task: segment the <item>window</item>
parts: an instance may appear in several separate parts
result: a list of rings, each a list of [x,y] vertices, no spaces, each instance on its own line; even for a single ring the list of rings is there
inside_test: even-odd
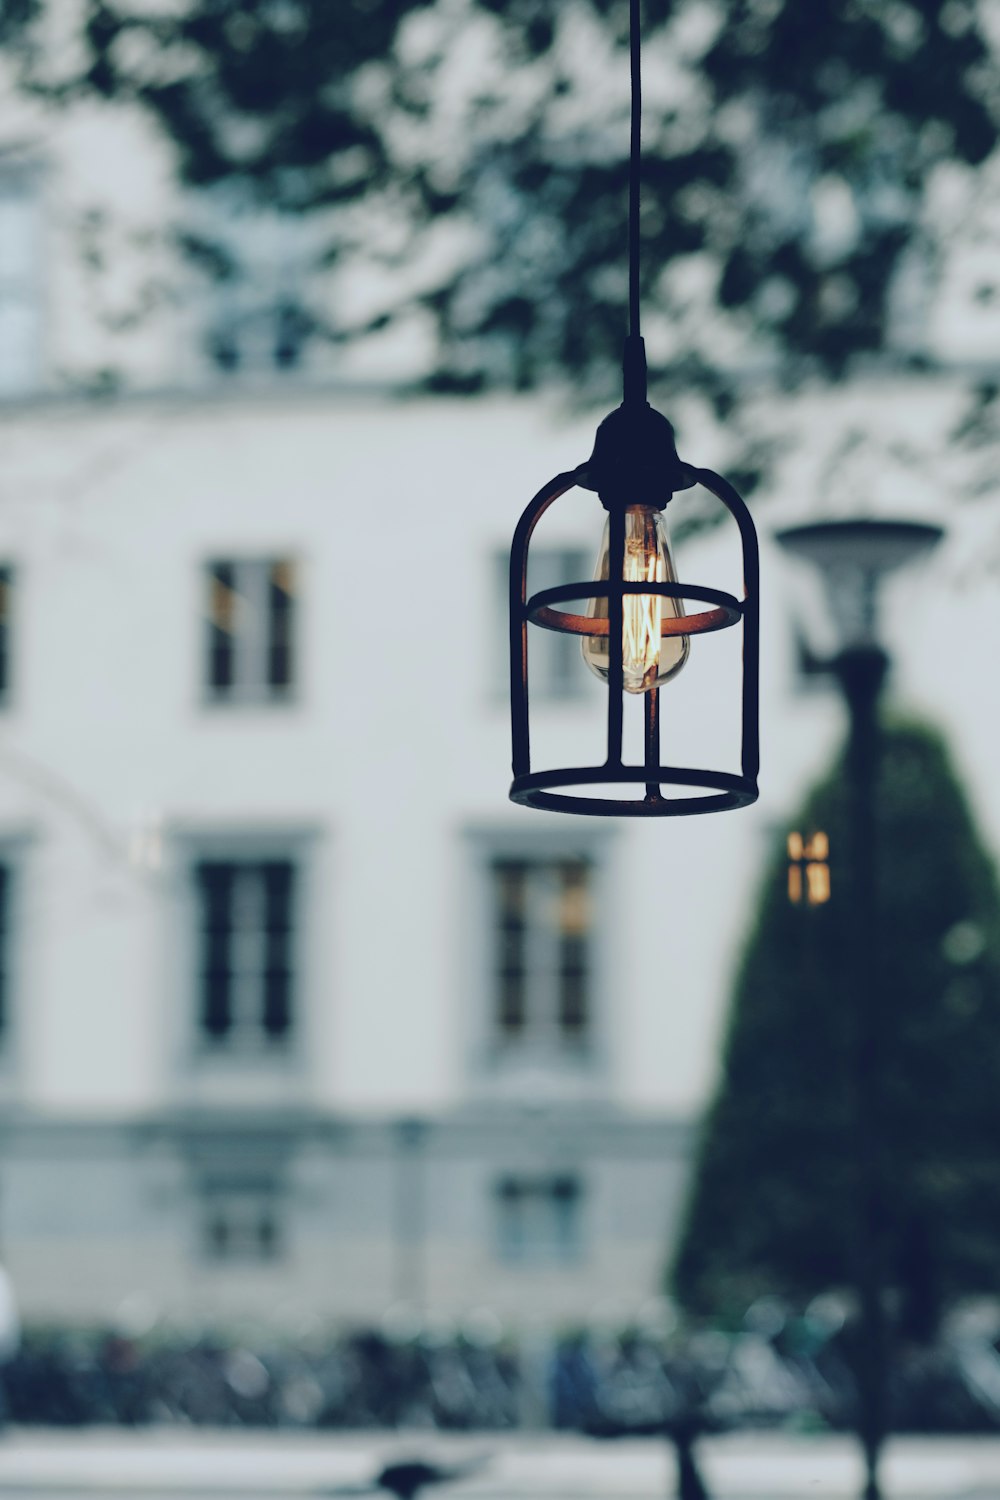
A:
[[[296,566],[290,559],[278,560],[228,560],[211,562],[206,568],[207,604],[206,683],[208,696],[214,701],[243,702],[287,699],[295,681],[295,640]]]
[[[12,567],[0,565],[0,704],[6,699],[9,693],[11,669],[11,622],[14,582],[14,571]]]
[[[314,311],[324,299],[326,228],[318,217],[251,203],[230,185],[222,184],[188,196],[180,241],[194,276],[191,286],[196,302],[200,341],[214,368],[229,377],[293,371],[313,363],[323,318]]]
[[[497,1255],[504,1262],[539,1265],[567,1263],[578,1258],[581,1250],[581,1215],[582,1193],[579,1179],[570,1173],[542,1177],[507,1176],[500,1179],[496,1188]]]
[[[830,852],[828,835],[823,831],[814,832],[810,838],[804,838],[800,832],[794,831],[787,836],[788,870],[788,895],[790,904],[816,906],[825,904],[830,900],[831,890],[829,856]]]
[[[279,1194],[274,1180],[207,1179],[200,1186],[201,1242],[204,1255],[212,1261],[268,1262],[280,1258],[284,1248]]]
[[[532,696],[539,699],[566,700],[577,698],[585,690],[589,673],[582,659],[579,637],[545,630],[531,629],[529,637],[529,679]],[[528,597],[542,589],[591,579],[595,561],[579,549],[535,547],[529,555]],[[499,618],[503,625],[497,635],[503,649],[504,670],[498,673],[497,680],[504,685],[507,680],[509,585],[509,555],[503,552],[496,559]]]
[[[17,396],[31,391],[38,384],[41,326],[41,302],[39,272],[39,181],[37,171],[27,164],[0,160],[0,396]]]
[[[293,943],[297,868],[291,859],[220,859],[200,859],[194,868],[199,930],[199,1030],[206,1045],[217,1048],[258,1050],[262,1047],[279,1048],[289,1040],[294,1024]]]
[[[215,320],[206,337],[206,349],[215,366],[223,372],[235,372],[246,367],[256,369],[269,365],[280,371],[295,370],[301,366],[310,340],[315,332],[314,322],[304,307],[291,296],[286,296],[274,306],[251,306],[248,310],[229,304]]]
[[[591,946],[593,865],[588,857],[574,856],[534,858],[500,856],[493,859],[490,870],[494,923],[493,946],[493,1036],[497,1050],[526,1049],[539,1052],[585,1052],[590,1028]]]

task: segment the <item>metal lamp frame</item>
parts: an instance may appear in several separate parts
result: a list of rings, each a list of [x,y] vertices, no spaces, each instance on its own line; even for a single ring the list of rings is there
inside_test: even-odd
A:
[[[745,502],[728,482],[710,470],[693,468],[678,459],[671,423],[647,403],[647,360],[640,332],[641,2],[629,0],[631,115],[628,184],[628,330],[623,352],[623,403],[601,423],[589,462],[552,479],[529,503],[515,530],[510,559],[510,667],[513,762],[512,800],[532,808],[594,816],[661,817],[730,810],[756,801],[759,764],[759,562],[756,532]],[[743,636],[740,773],[661,764],[658,688],[646,692],[643,765],[626,764],[623,758],[623,600],[634,595],[654,595],[702,604],[709,607],[660,622],[662,636],[704,634],[742,623]],[[600,765],[532,771],[530,748],[528,658],[529,625],[577,636],[607,635],[609,647],[607,755]],[[675,492],[700,483],[728,510],[740,529],[745,590],[741,599],[716,589],[678,583],[627,582],[623,580],[627,510],[635,506],[662,511]],[[574,486],[596,491],[610,518],[608,580],[569,584],[526,595],[530,539],[541,516]],[[644,795],[636,798],[571,794],[566,787],[598,788],[625,782],[645,786]],[[571,600],[607,599],[608,619],[599,619],[555,607]],[[701,790],[699,795],[664,795],[664,788]]]
[[[514,535],[510,559],[510,672],[513,773],[510,800],[535,809],[595,816],[657,817],[690,815],[739,808],[757,800],[759,760],[759,551],[755,529],[747,506],[733,486],[713,471],[689,466],[678,461],[669,423],[646,405],[637,435],[634,407],[622,407],[602,424],[591,462],[555,477],[536,494],[521,516]],[[662,636],[707,634],[743,623],[740,773],[661,764],[658,688],[645,693],[644,761],[640,766],[623,760],[623,599],[638,594],[697,601],[707,609],[662,620]],[[683,583],[624,582],[626,505],[636,503],[635,478],[638,470],[642,490],[649,487],[652,459],[662,461],[660,488],[667,492],[653,503],[660,509],[675,490],[701,484],[729,511],[740,531],[744,581],[742,599],[713,588]],[[572,635],[609,635],[609,666],[606,758],[601,764],[533,771],[531,766],[528,651],[529,625]],[[540,519],[559,498],[577,486],[597,490],[610,516],[609,581],[572,583],[527,594],[527,571],[531,537]],[[561,788],[606,786],[625,782],[646,786],[644,796],[635,798],[571,794]],[[608,619],[598,619],[554,607],[570,600],[608,600]],[[620,420],[602,450],[602,432],[624,414],[632,420],[627,453],[622,447],[623,424]],[[703,788],[702,795],[665,795],[663,788]],[[655,418],[658,425],[650,446],[648,422]]]

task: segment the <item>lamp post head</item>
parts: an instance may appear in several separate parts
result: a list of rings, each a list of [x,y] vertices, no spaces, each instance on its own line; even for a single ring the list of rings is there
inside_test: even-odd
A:
[[[784,529],[776,534],[776,541],[790,554],[813,564],[819,570],[840,651],[844,652],[876,646],[878,590],[885,576],[925,556],[939,543],[944,529],[931,523],[869,518],[857,518],[811,523]]]

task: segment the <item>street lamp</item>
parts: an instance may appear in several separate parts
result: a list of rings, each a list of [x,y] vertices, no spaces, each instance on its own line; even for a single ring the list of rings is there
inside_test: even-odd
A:
[[[847,760],[849,827],[845,889],[850,938],[846,946],[849,984],[854,997],[854,1157],[858,1196],[855,1273],[860,1315],[859,1400],[858,1427],[866,1468],[865,1500],[881,1500],[877,1469],[888,1425],[887,1400],[888,1346],[885,1310],[885,1225],[881,1078],[886,1042],[881,1001],[877,909],[877,850],[875,813],[879,766],[879,702],[890,659],[878,639],[878,595],[886,576],[930,553],[944,535],[940,527],[922,522],[860,518],[800,525],[779,532],[776,539],[789,554],[812,564],[819,571],[837,643],[835,653],[828,658],[806,657],[805,670],[835,678],[850,715]]]
[[[842,650],[876,646],[878,590],[885,576],[919,559],[935,547],[943,535],[941,527],[923,522],[857,518],[813,523],[787,528],[777,534],[778,543],[794,556],[811,563],[819,570],[830,615]]]

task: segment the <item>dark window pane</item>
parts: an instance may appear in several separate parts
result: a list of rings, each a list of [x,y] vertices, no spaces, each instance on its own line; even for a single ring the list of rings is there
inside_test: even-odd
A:
[[[13,584],[13,568],[0,566],[0,698],[9,690],[10,621]]]
[[[495,938],[496,1020],[502,1037],[511,1038],[522,1032],[526,1022],[526,936],[528,867],[524,861],[498,860],[493,867],[495,904],[497,928]]]
[[[293,935],[291,929],[276,929],[271,931],[267,945],[267,967],[281,969],[292,969]]]
[[[291,926],[291,907],[295,870],[291,861],[287,860],[262,861],[260,868],[265,894],[265,924],[268,932],[288,930]]]
[[[196,887],[201,908],[199,921],[201,950],[200,969],[200,1020],[202,1028],[212,1037],[220,1037],[228,1031],[231,1022],[233,898],[237,868],[230,862],[204,861],[196,866]]]
[[[565,1034],[578,1037],[584,1033],[588,1019],[589,934],[591,922],[591,869],[585,860],[564,861],[557,869],[559,885],[558,910],[559,944],[559,1024]]]
[[[264,1027],[268,1035],[275,1037],[284,1036],[289,1031],[291,1022],[291,975],[287,969],[270,969],[264,975]]]
[[[209,684],[213,691],[222,697],[232,688],[234,681],[235,654],[229,643],[213,642],[210,653],[209,664]]]
[[[522,971],[499,975],[499,1021],[502,1033],[509,1037],[517,1035],[525,1028],[525,977]]]
[[[295,572],[294,563],[283,561],[270,565],[268,585],[268,669],[267,682],[272,688],[284,689],[292,686],[294,666],[293,651],[294,644]]]
[[[266,940],[266,966],[263,978],[264,990],[263,1022],[266,1032],[272,1036],[283,1036],[291,1027],[292,982],[291,963],[292,931],[292,907],[295,871],[291,861],[268,861],[259,866],[264,889],[264,920]]]
[[[563,973],[561,987],[561,1009],[560,1020],[563,1031],[574,1036],[582,1035],[586,1029],[587,1011],[587,997],[586,976],[582,973],[568,973]]]
[[[219,562],[209,566],[207,572],[208,596],[208,644],[207,677],[209,690],[222,697],[232,688],[235,680],[236,640],[238,625],[237,597],[235,587],[235,567],[232,563]]]

